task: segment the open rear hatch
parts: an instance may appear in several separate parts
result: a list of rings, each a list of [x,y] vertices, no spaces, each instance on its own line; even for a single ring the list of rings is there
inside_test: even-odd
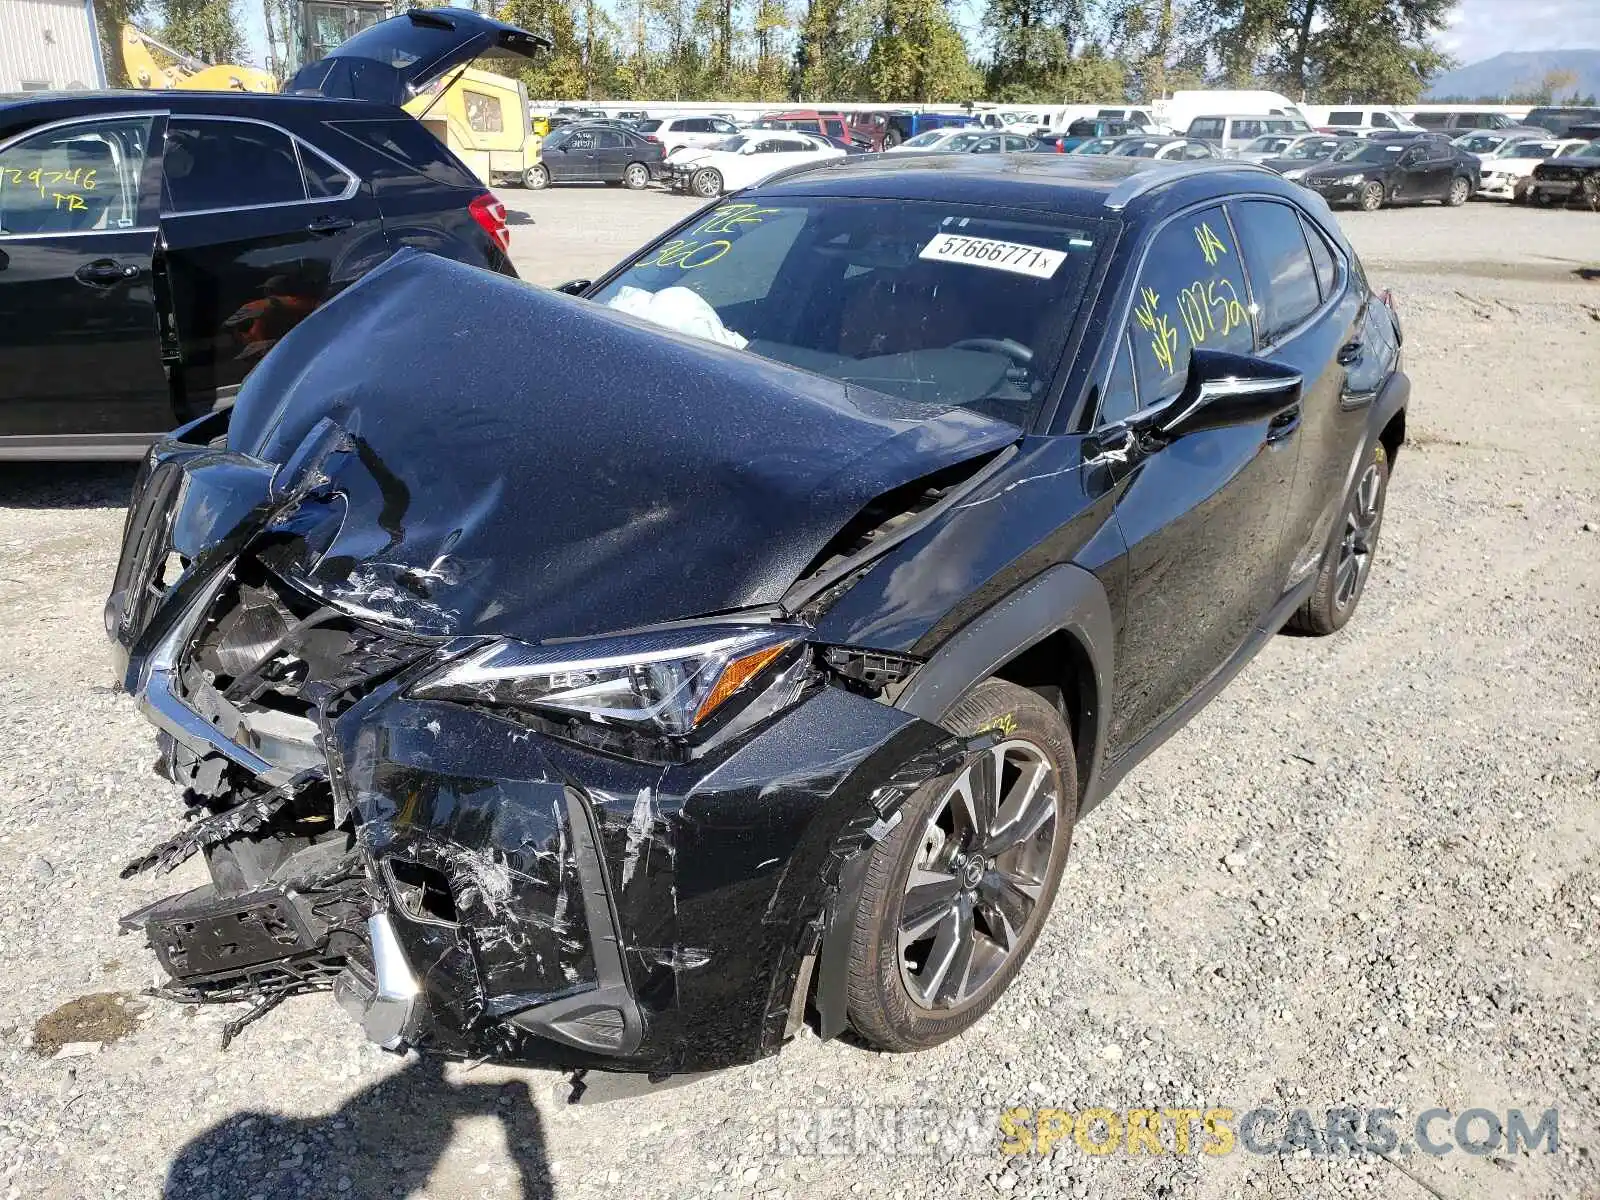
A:
[[[530,58],[553,44],[547,39],[462,8],[415,9],[374,25],[350,38],[324,57],[301,68],[290,81],[285,92],[402,105],[451,70],[481,58]]]

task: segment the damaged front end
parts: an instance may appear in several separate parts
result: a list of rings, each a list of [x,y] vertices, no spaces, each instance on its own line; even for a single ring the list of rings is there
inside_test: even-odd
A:
[[[588,573],[594,533],[565,549],[507,500],[508,476],[470,478],[485,451],[482,425],[462,433],[448,484],[429,485],[427,461],[405,461],[404,396],[375,414],[354,386],[318,389],[344,405],[304,420],[271,364],[315,388],[315,370],[291,359],[292,339],[251,380],[224,439],[222,413],[156,446],[137,481],[106,625],[122,657],[122,683],[161,732],[159,770],[184,791],[187,825],[124,872],[167,871],[201,855],[212,882],[130,914],[170,977],[162,994],[187,1003],[253,1001],[229,1033],[294,993],[329,989],[378,1044],[522,1064],[667,1074],[718,1068],[775,1052],[797,1019],[850,872],[898,820],[898,804],[920,783],[955,766],[967,744],[880,699],[917,668],[913,657],[817,644],[807,609],[780,602],[800,571],[749,561],[740,593],[709,591],[671,540],[679,518],[659,492],[637,502],[655,533],[639,569],[663,572],[666,612],[649,612],[650,593],[625,586],[612,608],[654,621],[628,634],[598,587],[585,603],[555,592],[544,608],[527,599],[563,571]],[[857,464],[835,498],[808,484],[839,513],[1004,446],[1014,431],[969,426],[938,454],[881,455],[876,475]],[[840,517],[788,537],[783,561],[838,565]],[[698,548],[730,562],[755,517],[722,514],[701,495],[699,519],[729,542]],[[770,496],[774,477],[744,466],[740,482]],[[905,426],[872,413],[871,428],[893,439]],[[838,1032],[843,1012],[821,1003],[824,1032]],[[531,569],[534,554],[546,556],[524,588],[506,564]],[[266,395],[275,416],[249,430]],[[538,322],[548,337],[570,313]],[[637,442],[644,424],[616,435]],[[591,502],[571,522],[595,519]]]

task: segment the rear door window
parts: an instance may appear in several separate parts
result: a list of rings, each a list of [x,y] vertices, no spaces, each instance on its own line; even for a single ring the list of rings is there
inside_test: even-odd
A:
[[[163,159],[164,182],[169,211],[178,214],[299,202],[307,200],[306,184],[292,140],[285,131],[267,125],[231,120],[198,119],[175,115],[168,121]]]
[[[1289,205],[1265,201],[1241,201],[1235,210],[1257,308],[1262,343],[1272,344],[1306,320],[1321,304],[1316,273],[1298,213]]]
[[[1239,140],[1251,140],[1261,135],[1263,131],[1263,122],[1255,119],[1238,120],[1233,123],[1232,138]]]
[[[1219,118],[1198,118],[1191,123],[1188,132],[1189,136],[1208,139],[1221,138],[1223,134],[1224,121]]]
[[[152,117],[137,117],[98,121],[86,121],[35,134],[0,152],[0,234],[32,235],[134,228],[139,222],[140,178],[146,154]]]
[[[1210,206],[1170,222],[1154,238],[1145,257],[1135,291],[1127,331],[1133,346],[1133,368],[1141,403],[1146,407],[1175,395],[1181,390],[1192,350],[1196,347],[1248,355],[1253,347],[1248,292],[1233,231],[1224,209]]]
[[[1362,113],[1357,110],[1341,110],[1330,113],[1328,123],[1334,126],[1359,126],[1363,124]]]

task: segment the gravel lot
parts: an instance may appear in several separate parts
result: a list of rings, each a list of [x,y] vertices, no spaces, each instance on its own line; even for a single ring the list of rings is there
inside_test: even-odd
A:
[[[1354,626],[1330,640],[1281,637],[1079,830],[1061,897],[1027,970],[989,1018],[956,1042],[915,1057],[885,1057],[804,1035],[778,1059],[646,1097],[564,1107],[556,1074],[432,1066],[370,1049],[325,995],[291,1001],[220,1052],[217,1034],[232,1010],[187,1010],[138,998],[154,967],[137,942],[116,936],[116,917],[171,889],[171,881],[120,883],[117,868],[174,828],[177,798],[152,773],[152,732],[110,686],[99,611],[114,564],[131,468],[0,467],[0,864],[0,1197],[328,1197],[982,1196],[1495,1198],[1600,1195],[1600,466],[1600,281],[1600,217],[1475,204],[1344,217],[1375,281],[1397,292],[1415,387],[1410,445],[1400,454],[1374,577]],[[996,1120],[1004,1106],[1323,1109],[1344,1103],[1399,1109],[1403,1125],[1427,1107],[1561,1110],[1557,1155],[1331,1160],[1290,1155],[1087,1156],[1069,1141],[1048,1157],[1001,1155]],[[597,188],[507,193],[522,274],[543,284],[595,273],[694,204]],[[977,1121],[977,1140],[837,1156],[795,1154],[796,1134],[841,1105],[926,1107]],[[83,1057],[49,1057],[62,1039],[106,1043]]]

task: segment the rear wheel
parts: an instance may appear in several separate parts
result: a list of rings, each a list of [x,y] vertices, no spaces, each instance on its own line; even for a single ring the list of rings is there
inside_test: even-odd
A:
[[[1358,201],[1361,210],[1369,212],[1376,211],[1383,205],[1383,186],[1376,182],[1368,182],[1361,190]]]
[[[956,705],[943,724],[961,735],[994,729],[1001,737],[993,747],[972,753],[955,773],[928,783],[905,802],[897,829],[872,851],[852,942],[847,998],[852,1028],[874,1047],[895,1052],[926,1049],[954,1037],[978,1021],[1011,983],[1032,947],[1048,914],[1067,856],[1077,805],[1077,781],[1070,733],[1056,709],[1037,694],[1004,681],[986,679]]]
[[[1456,207],[1463,205],[1469,197],[1471,192],[1470,182],[1464,177],[1456,177],[1451,182],[1450,187],[1444,202],[1447,206]]]
[[[1319,636],[1331,634],[1342,628],[1354,613],[1367,581],[1381,528],[1390,466],[1385,448],[1380,444],[1375,446],[1361,470],[1347,500],[1334,539],[1325,552],[1312,593],[1290,621],[1290,629]]]
[[[550,176],[547,168],[541,163],[527,168],[524,174],[524,183],[527,188],[535,190],[545,189],[550,184]]]
[[[718,170],[711,168],[703,168],[693,173],[691,180],[691,187],[696,195],[706,198],[714,198],[720,195],[723,189],[723,178]]]
[[[640,190],[646,187],[650,180],[649,169],[641,163],[630,163],[625,170],[622,182],[629,190]]]
[[[885,132],[883,143],[886,149],[898,146],[904,139],[899,130],[892,127]]]

